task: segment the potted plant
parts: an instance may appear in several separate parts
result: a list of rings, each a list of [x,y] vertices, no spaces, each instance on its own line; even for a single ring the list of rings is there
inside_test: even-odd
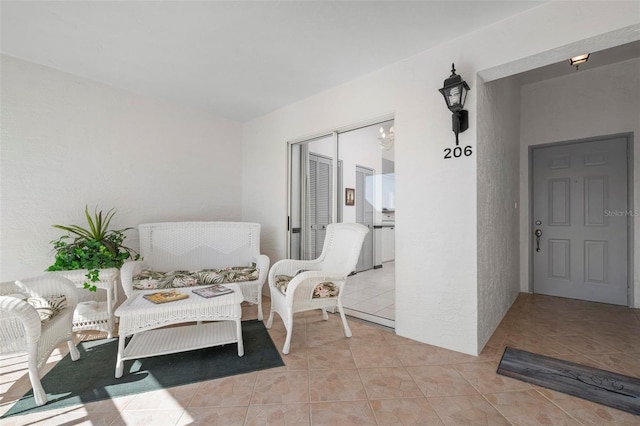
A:
[[[111,209],[105,214],[95,208],[93,216],[88,212],[88,207],[84,207],[88,226],[84,227],[76,225],[52,225],[68,233],[51,242],[54,247],[52,251],[55,253],[55,263],[47,268],[47,271],[58,271],[87,270],[85,277],[84,288],[95,292],[97,288],[95,283],[100,281],[100,270],[115,268],[119,269],[127,259],[139,260],[140,256],[136,251],[122,244],[126,238],[125,232],[133,228],[126,228],[118,230],[109,229],[110,222],[117,211]]]

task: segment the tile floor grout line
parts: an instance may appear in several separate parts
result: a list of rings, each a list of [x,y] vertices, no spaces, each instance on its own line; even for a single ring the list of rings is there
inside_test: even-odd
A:
[[[576,418],[567,411],[550,399],[543,393],[537,388],[536,387],[535,391],[545,399],[558,408],[572,419],[576,421],[579,425],[584,426],[585,426],[583,422]],[[545,389],[547,388],[542,388]]]

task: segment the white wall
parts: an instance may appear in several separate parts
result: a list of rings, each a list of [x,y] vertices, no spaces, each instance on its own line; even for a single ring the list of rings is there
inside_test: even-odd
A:
[[[83,224],[83,207],[119,210],[112,223],[115,228],[135,226],[144,222],[183,220],[241,220],[242,129],[240,123],[216,118],[209,114],[139,96],[48,68],[2,55],[1,154],[1,281],[40,274],[52,263],[50,241],[62,234],[50,225]],[[126,242],[137,249],[137,233],[131,230]]]
[[[481,349],[489,339],[519,293],[519,211],[516,206],[519,200],[520,98],[520,84],[514,76],[485,84],[478,80],[478,116],[477,181],[478,193],[477,197],[478,227],[478,345]]]
[[[634,211],[640,211],[640,58],[589,70],[581,70],[568,76],[548,80],[523,86],[521,93],[521,105],[520,198],[522,207],[520,211],[520,284],[522,291],[529,291],[529,193],[528,182],[529,170],[528,147],[532,145],[572,140],[628,132],[634,132]],[[634,255],[635,275],[634,279],[635,295],[634,307],[640,307],[640,217],[634,217],[635,238]]]
[[[480,351],[478,335],[478,310],[477,233],[477,186],[476,156],[453,160],[443,160],[443,149],[452,146],[454,138],[450,128],[451,119],[437,90],[448,76],[451,62],[455,62],[458,70],[472,88],[468,101],[471,124],[468,131],[461,135],[461,144],[476,147],[476,75],[479,71],[517,60],[603,33],[636,24],[640,15],[638,2],[615,3],[607,2],[550,2],[516,17],[425,52],[421,54],[246,123],[244,127],[243,162],[243,219],[262,221],[264,233],[263,247],[274,262],[284,256],[286,236],[286,142],[326,130],[370,120],[391,113],[395,114],[396,144],[396,334],[420,341],[472,354]],[[491,293],[482,293],[481,297],[492,297]]]

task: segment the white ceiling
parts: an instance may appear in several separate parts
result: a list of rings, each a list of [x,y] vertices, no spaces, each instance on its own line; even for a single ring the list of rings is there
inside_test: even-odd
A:
[[[544,1],[306,1],[85,1],[1,1],[1,52],[2,53],[145,95],[206,109],[219,116],[241,121],[249,120],[423,51],[453,38],[489,25],[539,5]],[[443,64],[443,79],[448,71],[448,64]]]

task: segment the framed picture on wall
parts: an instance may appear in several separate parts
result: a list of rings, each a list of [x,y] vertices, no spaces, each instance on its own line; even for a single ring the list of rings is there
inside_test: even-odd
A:
[[[355,204],[355,189],[351,188],[345,188],[345,205],[348,206],[354,206]]]

